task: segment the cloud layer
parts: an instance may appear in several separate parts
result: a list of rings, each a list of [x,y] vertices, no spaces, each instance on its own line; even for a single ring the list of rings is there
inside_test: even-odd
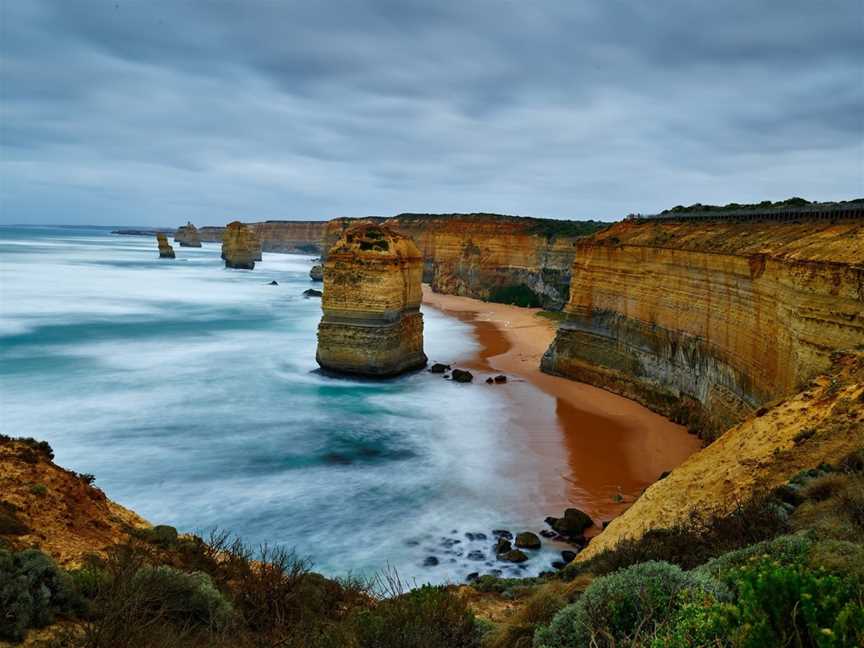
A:
[[[231,219],[311,219],[408,211],[488,211],[563,218],[618,218],[632,211],[651,212],[680,203],[754,201],[800,195],[813,199],[842,199],[864,195],[864,6],[859,0],[677,1],[638,3],[615,0],[494,0],[329,0],[323,3],[286,0],[32,0],[0,3],[1,222],[136,224],[219,224]]]

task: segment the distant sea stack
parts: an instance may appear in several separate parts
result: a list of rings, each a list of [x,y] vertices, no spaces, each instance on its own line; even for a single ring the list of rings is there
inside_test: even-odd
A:
[[[157,233],[156,236],[159,252],[159,258],[166,258],[175,259],[175,254],[173,248],[169,243],[165,234],[163,233]]]
[[[198,248],[202,247],[201,242],[197,228],[189,222],[184,226],[177,228],[174,239],[182,247],[194,247]]]
[[[254,269],[256,261],[261,259],[261,245],[254,233],[245,225],[237,220],[228,224],[225,229],[222,244],[222,256],[226,267],[241,269]]]
[[[375,224],[362,224],[346,230],[330,251],[325,263],[322,319],[319,325],[317,359],[322,368],[338,372],[377,377],[387,377],[425,366],[428,360],[423,350],[423,320],[420,311],[423,262],[420,251],[411,239],[388,228]]]

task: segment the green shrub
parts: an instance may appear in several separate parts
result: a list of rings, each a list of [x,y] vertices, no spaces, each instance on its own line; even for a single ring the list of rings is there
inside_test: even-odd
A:
[[[23,639],[28,628],[41,627],[52,623],[56,614],[70,612],[75,601],[69,578],[49,557],[34,549],[18,552],[0,551],[0,638],[18,642]]]
[[[530,288],[524,285],[510,286],[500,287],[490,291],[489,301],[499,303],[510,304],[523,307],[539,307],[542,302],[540,297]]]
[[[209,576],[202,573],[188,573],[166,566],[156,567],[144,567],[135,574],[131,581],[131,587],[142,595],[139,599],[139,609],[143,612],[150,611],[153,617],[161,617],[180,626],[198,626],[212,628],[219,628],[225,626],[231,614],[231,605],[214,586]]]
[[[706,606],[693,603],[683,606],[667,630],[658,634],[653,644],[654,648],[678,648],[717,645],[738,648],[759,648],[775,646],[803,646],[821,648],[861,645],[864,640],[864,592],[858,579],[831,574],[821,569],[814,569],[805,564],[788,564],[763,556],[752,556],[746,565],[733,568],[725,574],[735,591],[735,603],[714,603]]]
[[[724,586],[711,578],[683,571],[677,566],[661,562],[645,562],[595,580],[585,591],[580,599],[557,614],[550,625],[537,631],[534,642],[535,648],[575,648],[585,646],[619,646],[623,643],[651,637],[656,627],[673,616],[678,606],[689,601],[713,601],[726,598],[728,593]]]
[[[29,489],[31,494],[35,495],[39,497],[42,497],[46,495],[48,491],[47,487],[43,484],[39,483],[36,483],[31,485]]]
[[[404,594],[382,600],[372,607],[357,614],[355,621],[358,648],[479,648],[479,630],[465,602],[446,588],[427,585]]]

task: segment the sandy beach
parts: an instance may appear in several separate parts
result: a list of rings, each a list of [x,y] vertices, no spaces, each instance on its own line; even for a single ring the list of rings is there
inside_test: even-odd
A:
[[[506,432],[513,443],[527,443],[526,450],[540,455],[549,471],[542,475],[544,504],[553,515],[567,506],[579,506],[597,520],[606,520],[618,514],[664,471],[672,469],[701,447],[700,442],[683,428],[635,402],[593,386],[542,373],[539,369],[540,359],[554,338],[556,322],[537,315],[539,309],[525,308],[436,293],[424,285],[424,305],[472,324],[479,348],[477,353],[459,360],[458,367],[472,369],[478,387],[503,390],[511,406],[510,425]],[[508,375],[508,383],[501,385],[485,385],[485,378],[500,373]]]

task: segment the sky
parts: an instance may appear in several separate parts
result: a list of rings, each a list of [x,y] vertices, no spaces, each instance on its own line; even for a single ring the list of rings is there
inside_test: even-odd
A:
[[[117,224],[141,225],[222,224],[231,220],[308,219],[420,212],[493,212],[556,218],[616,220],[632,212],[652,213],[677,204],[747,202],[801,196],[815,201],[864,197],[864,0],[664,0],[657,2],[606,0],[165,0],[0,0],[0,223]]]

